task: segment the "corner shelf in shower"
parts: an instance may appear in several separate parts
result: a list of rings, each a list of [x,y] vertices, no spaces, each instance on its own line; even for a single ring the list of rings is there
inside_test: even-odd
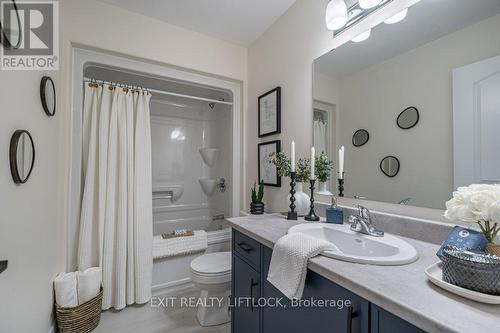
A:
[[[207,196],[209,196],[213,195],[214,192],[217,184],[217,180],[213,179],[203,178],[201,178],[198,180],[203,191]]]
[[[219,153],[219,149],[215,148],[201,148],[200,147],[199,152],[204,162],[207,166],[212,167],[214,166],[217,159]]]

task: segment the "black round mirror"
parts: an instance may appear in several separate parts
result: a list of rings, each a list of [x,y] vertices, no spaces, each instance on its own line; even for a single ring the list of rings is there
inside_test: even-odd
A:
[[[35,157],[35,147],[31,136],[29,132],[25,130],[16,130],[13,135],[10,142],[10,166],[13,179],[16,184],[23,184],[28,180],[33,168]]]
[[[399,114],[397,118],[397,124],[399,128],[404,129],[408,129],[412,128],[418,124],[419,120],[419,112],[417,108],[413,107],[408,107]]]
[[[353,135],[352,139],[352,143],[355,147],[359,147],[364,145],[365,144],[369,141],[369,133],[367,130],[363,129],[358,129]]]
[[[14,0],[2,0],[0,2],[2,15],[0,19],[0,41],[5,49],[17,49],[20,47],[22,39],[22,28],[19,13],[16,4]]]
[[[43,108],[45,112],[48,116],[54,116],[56,111],[56,97],[55,86],[53,81],[49,76],[44,76],[41,81],[40,86],[40,95]]]
[[[387,176],[392,178],[396,176],[399,172],[400,168],[400,164],[399,159],[393,156],[385,156],[380,163],[380,168],[383,173]]]

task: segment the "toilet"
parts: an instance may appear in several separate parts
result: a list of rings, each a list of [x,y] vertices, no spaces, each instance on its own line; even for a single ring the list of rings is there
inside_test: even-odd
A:
[[[228,304],[231,287],[231,252],[216,252],[202,255],[194,259],[190,264],[191,270],[192,280],[201,290],[200,298],[204,300],[203,304],[198,305],[197,318],[201,326],[210,326],[219,325],[230,321],[229,309]],[[221,300],[221,304],[216,300]]]

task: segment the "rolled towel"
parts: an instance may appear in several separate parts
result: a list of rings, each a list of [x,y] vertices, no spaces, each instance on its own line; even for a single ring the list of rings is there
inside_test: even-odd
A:
[[[88,301],[97,296],[100,290],[102,277],[102,272],[100,267],[91,267],[82,272],[76,272],[77,279],[78,301],[78,306]]]
[[[75,307],[78,305],[77,288],[77,283],[76,274],[73,272],[69,273],[62,273],[58,274],[54,280],[54,286],[56,301],[57,304],[62,307]]]

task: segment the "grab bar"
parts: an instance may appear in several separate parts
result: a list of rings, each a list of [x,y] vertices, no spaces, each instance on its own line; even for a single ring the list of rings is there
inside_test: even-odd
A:
[[[173,191],[153,191],[153,200],[159,200],[166,199],[171,200],[173,197]],[[166,194],[164,195],[155,195],[157,194]]]
[[[166,196],[153,196],[153,200],[169,199],[172,199],[173,196],[172,195],[168,195]]]

